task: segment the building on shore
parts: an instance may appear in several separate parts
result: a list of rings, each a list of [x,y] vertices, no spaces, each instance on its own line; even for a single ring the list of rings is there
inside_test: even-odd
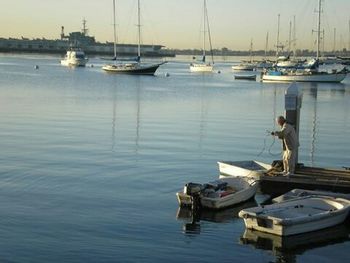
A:
[[[83,49],[86,54],[93,55],[105,55],[113,57],[113,43],[111,42],[102,43],[96,41],[94,37],[88,35],[88,31],[86,27],[86,21],[84,18],[83,23],[83,27],[81,31],[69,33],[69,35],[65,35],[63,25],[61,28],[61,38],[53,40],[42,38],[31,39],[22,37],[21,39],[15,38],[0,38],[0,52],[23,52],[42,53],[63,54],[71,47],[78,47]],[[156,57],[173,57],[176,55],[173,51],[164,49],[164,46],[160,45],[141,45],[141,52],[143,56]],[[116,47],[118,56],[132,56],[137,54],[137,44],[117,44]]]

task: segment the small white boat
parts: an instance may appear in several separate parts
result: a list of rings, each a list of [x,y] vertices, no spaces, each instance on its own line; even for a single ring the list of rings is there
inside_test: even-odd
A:
[[[222,177],[218,179],[218,180],[204,184],[189,183],[184,186],[184,190],[176,193],[178,201],[180,206],[191,206],[194,208],[198,208],[196,202],[199,202],[200,205],[205,208],[216,209],[220,209],[235,205],[243,202],[248,200],[254,196],[257,190],[258,185],[258,181],[252,178],[236,177]]]
[[[315,190],[299,189],[294,189],[284,194],[273,199],[272,200],[273,203],[279,203],[290,200],[302,197],[309,196],[328,196],[336,198],[341,198],[350,200],[350,194],[326,191]]]
[[[252,63],[242,63],[238,65],[232,66],[232,70],[235,71],[254,71],[256,68],[256,64]]]
[[[63,60],[61,60],[61,65],[68,66],[76,67],[77,66],[84,67],[88,61],[88,59],[83,51],[79,49],[71,49],[73,50],[68,50]]]
[[[190,66],[190,71],[193,72],[212,72],[213,70],[213,65],[209,63],[191,63]]]
[[[350,208],[350,201],[346,199],[321,196],[309,196],[270,205],[244,209],[239,212],[239,216],[244,219],[246,228],[260,231],[282,236],[287,236],[309,232],[318,230],[337,225],[343,222],[348,215]]]
[[[221,175],[232,176],[240,176],[253,177],[257,179],[263,174],[273,167],[269,164],[267,164],[262,162],[251,160],[247,161],[220,161],[218,162],[219,170]]]

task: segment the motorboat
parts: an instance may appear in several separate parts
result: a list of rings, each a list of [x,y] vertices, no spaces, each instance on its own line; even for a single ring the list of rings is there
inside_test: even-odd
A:
[[[255,74],[247,75],[241,75],[235,74],[234,77],[235,79],[242,80],[256,80],[256,76]]]
[[[262,175],[272,168],[272,165],[257,161],[253,160],[246,160],[244,161],[219,161],[218,163],[220,174],[224,176],[235,176],[252,177],[258,179]]]
[[[350,194],[341,193],[328,191],[315,190],[301,189],[294,189],[280,196],[276,197],[271,201],[274,203],[279,203],[290,200],[302,197],[309,196],[329,196],[337,198],[342,198],[350,200]]]
[[[350,209],[350,200],[339,198],[335,198],[327,196],[307,196],[287,201],[264,206],[260,206],[252,208],[244,209],[239,212],[239,217],[243,218],[247,229],[251,229],[269,233],[281,236],[287,236],[310,232],[334,226],[343,222],[348,216]]]
[[[200,207],[212,209],[220,209],[232,206],[241,203],[250,199],[255,195],[258,187],[258,181],[253,178],[245,177],[233,176],[231,177],[220,177],[217,180],[203,184],[193,183],[187,183],[182,191],[176,193],[178,202],[180,206],[190,206],[194,209]]]
[[[118,61],[117,57],[116,46],[116,7],[115,0],[113,0],[113,7],[114,29],[114,55],[113,59],[116,63],[112,64],[105,65],[101,68],[105,71],[111,73],[127,74],[142,75],[154,75],[156,71],[161,65],[166,62],[156,63],[145,63],[141,62],[141,32],[140,15],[141,17],[140,10],[140,0],[138,0],[138,25],[137,23],[138,31],[138,42],[137,57],[134,59],[124,63],[125,62]]]
[[[214,63],[213,54],[211,57],[211,62],[207,62],[206,59],[206,33],[208,33],[208,35],[210,47],[211,52],[212,52],[211,39],[210,29],[209,24],[208,13],[207,9],[206,0],[204,0],[203,3],[203,13],[204,11],[203,20],[203,42],[202,53],[203,51],[202,59],[201,61],[193,62],[190,65],[190,71],[193,72],[203,73],[207,72],[208,73],[213,72],[213,67]]]
[[[83,51],[79,49],[70,49],[72,50],[68,50],[64,58],[64,59],[61,60],[61,65],[67,66],[80,67],[84,67],[88,61],[88,59]]]

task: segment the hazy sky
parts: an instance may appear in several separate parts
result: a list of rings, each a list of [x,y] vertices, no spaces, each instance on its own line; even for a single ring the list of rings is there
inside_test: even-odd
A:
[[[274,49],[277,33],[277,15],[281,14],[280,37],[281,42],[287,42],[289,33],[289,22],[296,16],[297,47],[313,49],[315,34],[312,36],[312,29],[316,29],[317,16],[315,12],[318,0],[207,0],[208,12],[214,49],[225,47],[237,50],[249,50],[250,39],[253,39],[254,49],[264,49],[266,35],[269,31],[269,48]],[[99,42],[113,41],[113,29],[112,0],[0,0],[0,37],[44,37],[50,39],[58,39],[61,25],[65,26],[66,33],[81,30],[81,21],[85,16],[90,35],[95,36]],[[143,43],[153,44],[162,44],[170,48],[201,48],[202,6],[204,0],[141,0]],[[325,50],[333,50],[333,32],[336,27],[336,48],[349,47],[350,0],[324,0],[323,26],[325,30]],[[117,6],[118,43],[136,43],[136,0],[116,0]]]

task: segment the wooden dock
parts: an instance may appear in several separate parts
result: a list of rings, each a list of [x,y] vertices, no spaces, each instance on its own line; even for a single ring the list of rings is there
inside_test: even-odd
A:
[[[350,193],[350,171],[345,169],[343,170],[337,169],[333,169],[310,167],[302,167],[298,168],[295,174],[288,177],[282,176],[274,176],[264,175],[260,177],[260,186],[261,192],[274,196],[280,195],[285,193],[295,188],[313,190],[322,190],[345,193]]]

